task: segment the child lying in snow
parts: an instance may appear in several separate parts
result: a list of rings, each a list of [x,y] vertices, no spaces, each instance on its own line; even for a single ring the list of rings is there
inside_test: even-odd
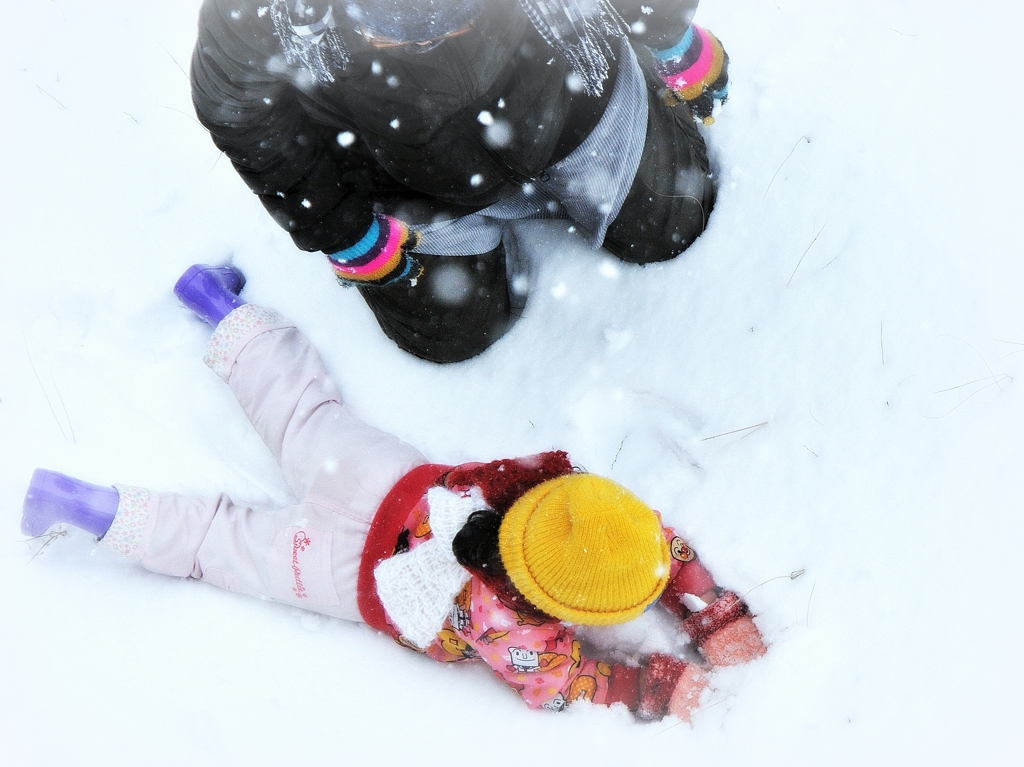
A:
[[[103,545],[157,572],[200,579],[231,590],[270,598],[324,614],[368,624],[438,661],[483,660],[533,708],[560,709],[579,698],[601,704],[624,703],[642,719],[655,719],[669,713],[688,720],[707,684],[704,665],[656,653],[637,666],[607,663],[584,656],[573,625],[606,625],[630,621],[657,603],[675,615],[709,666],[741,663],[760,656],[766,649],[742,599],[719,589],[689,547],[643,501],[612,481],[574,469],[564,452],[454,467],[430,464],[415,448],[360,421],[343,402],[312,345],[280,314],[243,302],[238,296],[244,280],[234,269],[194,266],[179,281],[174,290],[183,303],[215,328],[204,361],[227,382],[255,428],[274,453],[300,503],[270,515],[237,506],[225,495],[203,499],[128,487],[104,488],[41,469],[35,472],[25,501],[22,528],[27,535],[40,535],[54,523],[69,523],[97,535]]]

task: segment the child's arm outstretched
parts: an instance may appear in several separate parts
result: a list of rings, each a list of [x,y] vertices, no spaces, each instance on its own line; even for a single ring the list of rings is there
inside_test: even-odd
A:
[[[558,711],[579,700],[609,706],[620,702],[641,720],[657,720],[670,713],[688,722],[708,684],[700,666],[668,655],[654,654],[637,666],[606,662],[587,657],[572,627],[547,618],[538,618],[509,609],[480,579],[474,578],[467,587],[468,592],[458,602],[452,618],[440,635],[441,648],[451,656],[479,657],[531,707]]]
[[[673,560],[671,578],[660,600],[661,604],[680,620],[683,629],[711,665],[724,666],[743,664],[761,655],[766,651],[760,633],[753,621],[747,605],[736,593],[719,588],[706,568],[701,564],[694,551],[670,528],[665,529]]]

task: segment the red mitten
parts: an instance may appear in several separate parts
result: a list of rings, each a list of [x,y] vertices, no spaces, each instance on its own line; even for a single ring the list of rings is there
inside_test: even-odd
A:
[[[640,701],[636,713],[639,719],[651,721],[662,718],[667,710],[678,681],[684,674],[688,666],[687,662],[671,656],[657,653],[650,656],[641,673],[640,688]]]
[[[727,592],[712,604],[683,621],[682,626],[710,664],[724,666],[741,664],[761,656],[766,650],[759,631],[749,614],[749,608],[735,593]]]
[[[674,558],[679,558],[676,553],[677,540],[686,550],[685,556],[691,557],[688,561],[684,561],[677,574],[667,586],[660,599],[661,604],[680,620],[687,618],[691,613],[690,609],[686,607],[685,595],[689,594],[697,596],[703,595],[715,588],[715,583],[708,572],[681,539],[677,537],[671,543]]]
[[[700,703],[700,698],[709,685],[708,680],[700,669],[690,662],[684,669],[676,684],[668,703],[668,713],[672,714],[685,722],[690,722],[691,716],[697,709]]]

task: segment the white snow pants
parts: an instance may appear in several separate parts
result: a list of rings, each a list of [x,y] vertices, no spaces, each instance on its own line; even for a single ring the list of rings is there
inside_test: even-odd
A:
[[[276,312],[245,304],[222,320],[210,341],[204,361],[227,382],[248,417],[281,466],[289,486],[300,503],[269,513],[236,505],[225,495],[205,499],[121,486],[118,513],[100,544],[119,552],[155,572],[200,579],[230,590],[272,599],[348,620],[361,621],[356,592],[358,568],[369,526],[382,499],[402,476],[427,460],[413,447],[360,421],[341,400],[339,390],[326,373],[318,353],[298,330]]]

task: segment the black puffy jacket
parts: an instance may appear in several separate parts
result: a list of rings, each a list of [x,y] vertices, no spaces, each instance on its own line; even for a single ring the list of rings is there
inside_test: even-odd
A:
[[[571,87],[571,68],[539,35],[516,0],[489,0],[484,12],[468,32],[425,52],[370,47],[345,15],[335,18],[352,60],[334,73],[334,82],[315,82],[287,63],[267,8],[268,0],[206,0],[201,10],[198,37],[192,61],[192,97],[200,120],[277,222],[287,229],[300,249],[330,253],[349,246],[367,232],[374,204],[425,199],[441,201],[455,213],[470,213],[506,197],[579,146],[603,113],[615,75],[614,65],[602,94],[593,97]],[[630,28],[634,46],[668,47],[683,36],[698,0],[611,0]],[[502,142],[487,138],[495,122],[501,123]]]

